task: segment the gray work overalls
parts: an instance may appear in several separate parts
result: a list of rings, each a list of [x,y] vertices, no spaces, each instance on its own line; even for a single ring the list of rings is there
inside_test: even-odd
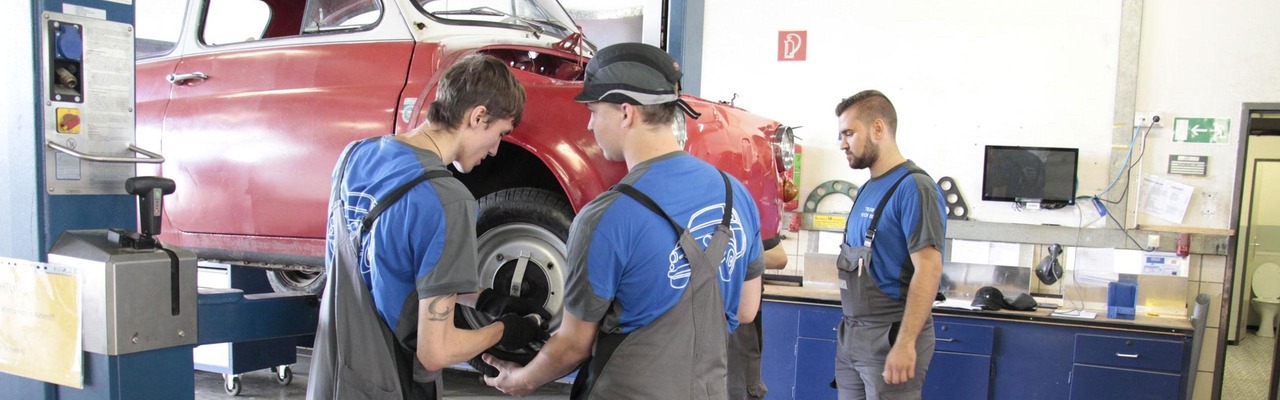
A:
[[[850,246],[842,241],[840,254],[837,263],[843,317],[839,326],[837,364],[837,376],[846,378],[837,380],[843,385],[868,388],[867,392],[877,393],[879,398],[897,398],[891,393],[901,391],[918,393],[934,349],[935,341],[932,316],[928,317],[918,336],[916,344],[917,358],[915,378],[903,384],[889,385],[884,382],[882,374],[886,357],[896,339],[905,309],[907,292],[903,290],[903,300],[893,299],[882,291],[874,279],[875,269],[871,268],[872,248],[879,219],[893,194],[902,181],[914,174],[924,172],[917,170],[908,170],[907,174],[899,178],[879,202],[862,242],[862,246]],[[853,361],[858,374],[843,374],[840,370],[842,358]],[[841,389],[842,400],[848,391]]]
[[[629,185],[621,184],[613,189],[631,197],[670,222],[678,235],[678,243],[690,263],[691,273],[689,284],[674,307],[649,324],[629,333],[607,333],[602,330],[597,336],[592,356],[579,371],[571,395],[573,399],[727,399],[726,352],[727,325],[723,300],[718,280],[720,264],[731,236],[732,191],[728,178],[721,172],[726,188],[726,196],[723,219],[714,232],[711,242],[704,251],[686,229],[671,218],[649,198]]]
[[[416,185],[430,179],[452,176],[448,171],[430,171],[399,187],[382,199],[366,214],[355,236],[348,230],[341,190],[342,181],[345,174],[347,157],[355,146],[350,146],[344,154],[337,182],[331,193],[329,230],[334,236],[334,247],[323,295],[308,381],[307,400],[363,400],[440,399],[440,372],[429,373],[418,362],[414,351],[401,345],[377,310],[373,298],[359,270],[359,254],[360,238],[370,230],[374,221],[382,212]]]

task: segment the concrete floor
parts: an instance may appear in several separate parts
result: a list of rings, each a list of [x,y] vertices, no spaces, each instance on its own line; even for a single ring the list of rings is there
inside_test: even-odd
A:
[[[298,363],[293,366],[293,381],[288,385],[277,384],[274,373],[264,370],[247,373],[241,376],[241,393],[237,396],[230,396],[223,389],[224,380],[221,374],[194,370],[195,384],[195,400],[228,399],[305,399],[306,388],[310,357],[309,349],[299,348]],[[467,371],[445,370],[444,399],[486,400],[491,399],[505,399],[509,397],[483,383],[478,373]],[[533,394],[524,398],[538,400],[569,399],[570,384],[553,382],[541,388]]]

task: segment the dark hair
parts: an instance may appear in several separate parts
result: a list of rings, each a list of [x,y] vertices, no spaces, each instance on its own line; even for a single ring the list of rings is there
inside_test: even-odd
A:
[[[664,125],[672,123],[677,113],[677,106],[675,102],[652,105],[646,105],[634,106],[640,109],[640,120],[644,123],[654,125]]]
[[[877,117],[885,121],[890,133],[896,135],[897,116],[896,111],[892,103],[884,94],[877,90],[865,90],[842,100],[835,109],[835,115],[838,117],[850,108],[856,108],[858,112],[860,122],[869,123]]]
[[[439,82],[435,99],[428,108],[427,118],[433,124],[441,124],[453,130],[460,127],[467,111],[477,106],[485,105],[489,117],[499,119],[513,118],[515,126],[520,123],[525,100],[525,90],[502,61],[492,56],[473,54],[460,59],[446,70]]]

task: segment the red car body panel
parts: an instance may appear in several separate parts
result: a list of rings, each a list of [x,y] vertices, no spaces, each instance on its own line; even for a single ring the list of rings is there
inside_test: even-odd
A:
[[[180,188],[166,201],[170,227],[183,232],[257,236],[324,237],[326,211],[330,173],[342,148],[353,139],[393,133],[398,98],[403,88],[413,44],[408,42],[295,46],[182,58],[177,73],[204,72],[209,79],[174,87],[164,120],[163,150],[168,160],[161,171]]]
[[[440,73],[457,58],[479,52],[505,58],[528,93],[522,124],[503,140],[533,155],[556,180],[575,212],[626,174],[625,163],[606,161],[587,126],[589,114],[585,106],[571,100],[581,89],[581,56],[559,49],[477,42],[435,43],[395,40],[267,46],[234,51],[216,51],[139,63],[137,68],[138,132],[162,137],[163,175],[177,182],[177,191],[167,199],[163,242],[198,249],[218,249],[221,257],[259,262],[315,264],[324,253],[325,219],[332,170],[344,145],[363,137],[406,133],[423,121]],[[780,123],[728,106],[685,95],[686,99],[703,117],[687,120],[688,152],[739,178],[754,195],[761,216],[763,237],[776,236],[781,218],[781,175],[771,140]],[[164,79],[166,74],[204,72],[209,78],[171,87]],[[537,61],[521,58],[530,52],[538,53]]]

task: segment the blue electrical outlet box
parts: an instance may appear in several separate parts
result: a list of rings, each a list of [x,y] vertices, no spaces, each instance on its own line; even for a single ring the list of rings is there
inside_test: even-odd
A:
[[[1124,319],[1133,320],[1135,316],[1137,297],[1137,285],[1133,282],[1125,282],[1109,282],[1108,287],[1107,310],[1107,317],[1113,319]]]

